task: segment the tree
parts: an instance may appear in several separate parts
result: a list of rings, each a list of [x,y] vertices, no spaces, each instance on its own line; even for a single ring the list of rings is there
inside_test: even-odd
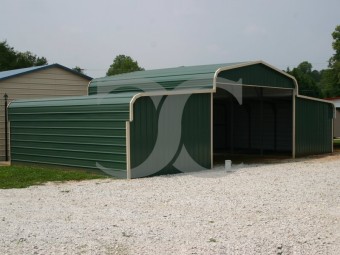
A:
[[[114,59],[113,64],[111,64],[106,74],[108,76],[116,75],[119,74],[132,72],[137,71],[142,71],[145,69],[138,65],[138,62],[133,60],[130,56],[120,55],[119,55]]]
[[[15,66],[16,58],[17,58],[16,53],[13,48],[8,45],[6,41],[2,41],[4,42],[0,42],[0,71],[2,71],[14,69],[13,67]]]
[[[48,64],[47,59],[44,57],[38,57],[34,54],[28,51],[24,52],[19,52],[14,50],[14,48],[9,46],[6,41],[2,41],[1,43],[0,41],[0,71],[12,70],[15,69],[28,67],[35,66],[39,66],[43,65]]]
[[[334,69],[330,68],[329,69],[323,70],[321,72],[321,78],[320,85],[321,83],[323,93],[325,97],[333,97],[340,96],[340,87],[338,83],[337,82],[338,80],[337,75]]]
[[[338,67],[338,65],[340,61],[340,25],[338,25],[335,29],[335,30],[332,34],[333,40],[334,40],[332,44],[333,49],[335,50],[335,54],[330,58],[329,63],[329,67],[332,68]]]
[[[83,69],[78,66],[75,67],[71,69],[82,74],[84,74],[84,69]]]
[[[297,67],[292,69],[292,71],[287,70],[287,72],[295,77],[299,85],[299,94],[307,96],[316,97],[321,98],[323,95],[321,90],[317,85],[318,80],[319,82],[319,77],[317,76],[321,76],[317,70],[312,70],[312,64],[306,61],[301,62]]]
[[[340,25],[339,25],[334,29],[336,30],[332,33],[333,41],[332,46],[335,51],[334,55],[329,59],[329,69],[325,70],[324,71],[321,80],[322,87],[324,92],[325,96],[329,97],[333,97],[340,96]]]
[[[298,69],[302,72],[306,74],[311,74],[312,72],[312,64],[307,61],[304,61],[298,65],[297,69]]]
[[[26,52],[18,52],[17,55],[17,59],[15,68],[22,68],[34,66],[38,66],[45,65],[48,63],[46,58],[44,57],[38,57],[35,55],[28,51]]]

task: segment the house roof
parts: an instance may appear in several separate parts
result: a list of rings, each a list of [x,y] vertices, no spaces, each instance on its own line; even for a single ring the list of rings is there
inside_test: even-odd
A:
[[[37,71],[43,70],[55,67],[57,67],[74,74],[84,78],[88,80],[92,80],[92,78],[86,75],[80,73],[71,69],[66,67],[59,64],[51,64],[49,65],[37,66],[25,68],[17,69],[13,70],[5,71],[0,72],[0,81],[8,79],[22,75],[30,73]]]

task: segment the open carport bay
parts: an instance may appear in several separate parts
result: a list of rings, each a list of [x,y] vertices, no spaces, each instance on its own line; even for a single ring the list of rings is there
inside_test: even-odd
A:
[[[225,156],[234,157],[237,155],[259,155],[292,156],[292,150],[293,114],[293,91],[289,89],[268,88],[247,86],[243,86],[242,91],[242,101],[239,101],[226,90],[218,89],[214,97],[214,114],[213,123],[214,153],[217,158]]]

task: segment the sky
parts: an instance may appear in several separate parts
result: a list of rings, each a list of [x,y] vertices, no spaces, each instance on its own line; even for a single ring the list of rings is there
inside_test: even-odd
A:
[[[9,45],[19,51],[29,51],[37,55],[46,57],[50,64],[57,63],[71,68],[78,66],[84,69],[86,74],[92,77],[103,77],[116,56],[122,54],[130,56],[146,69],[155,69],[171,67],[246,61],[253,60],[263,60],[281,69],[293,68],[303,61],[309,61],[317,71],[327,67],[328,60],[334,52],[332,48],[332,33],[337,25],[340,25],[340,0],[334,0],[220,0],[99,0],[1,0],[0,31],[0,41],[6,40]]]

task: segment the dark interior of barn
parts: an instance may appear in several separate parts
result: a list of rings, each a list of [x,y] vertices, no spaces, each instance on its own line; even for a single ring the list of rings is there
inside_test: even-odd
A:
[[[220,89],[219,87],[214,95],[213,106],[213,138],[214,162],[224,159],[231,159],[246,155],[253,157],[290,157],[292,154],[292,111],[292,90],[288,89],[266,88],[262,87],[242,86],[242,94],[237,96],[232,95],[232,90]]]

